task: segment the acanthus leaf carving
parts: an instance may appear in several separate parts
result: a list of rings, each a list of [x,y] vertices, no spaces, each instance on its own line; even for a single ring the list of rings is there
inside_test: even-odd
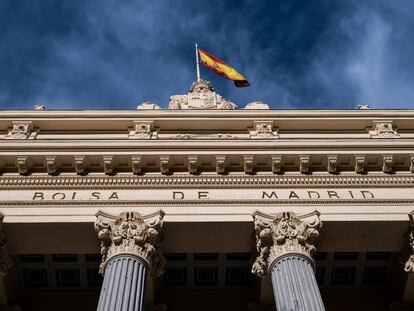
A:
[[[217,156],[215,157],[216,161],[216,172],[219,174],[225,174],[226,172],[226,156]]]
[[[16,159],[16,163],[18,171],[20,175],[24,175],[28,174],[29,170],[29,158],[26,156],[17,156]]]
[[[76,174],[81,175],[85,173],[85,157],[83,156],[75,156],[74,158],[74,162],[75,170]]]
[[[47,172],[49,175],[53,175],[57,173],[56,157],[54,156],[47,156],[45,159],[46,164],[46,168]]]
[[[268,270],[274,261],[278,260],[280,257],[291,254],[299,254],[306,257],[313,263],[312,257],[316,249],[315,245],[322,223],[319,218],[319,213],[315,212],[308,216],[304,216],[303,220],[297,217],[295,213],[291,212],[284,212],[274,216],[258,213],[253,214],[254,219],[256,242],[257,251],[258,255],[252,267],[252,272],[258,276],[263,277],[266,275]]]
[[[363,155],[361,156],[355,156],[355,171],[357,174],[361,174],[364,173],[365,169],[365,156]]]
[[[140,156],[135,156],[131,157],[131,167],[133,174],[138,175],[142,173],[142,160]]]
[[[393,156],[384,156],[383,159],[383,164],[382,169],[384,173],[392,173],[393,169]]]
[[[407,233],[407,244],[408,248],[409,256],[405,264],[404,270],[409,273],[414,273],[414,213],[410,214],[409,215],[410,223],[410,228],[408,232]]]
[[[163,273],[165,265],[165,259],[161,251],[162,239],[162,231],[164,213],[161,211],[155,214],[147,216],[142,216],[136,212],[122,212],[119,217],[116,217],[102,213],[98,213],[95,223],[95,229],[98,233],[98,237],[101,241],[101,251],[102,259],[100,267],[100,273],[103,274],[105,269],[106,264],[112,257],[122,254],[131,254],[139,257],[143,259],[151,269],[152,276],[158,276]]]
[[[197,174],[198,172],[198,162],[197,164],[198,157],[196,156],[189,156],[188,159],[188,170],[190,174]]]
[[[254,156],[250,155],[245,155],[247,156],[243,156],[243,162],[244,172],[247,174],[253,174],[254,172]]]
[[[104,172],[106,175],[110,175],[113,174],[114,170],[113,160],[113,156],[105,156],[101,159],[103,159],[103,164]]]
[[[271,163],[272,168],[272,172],[275,174],[280,174],[282,171],[282,156],[272,156],[272,165]]]
[[[160,170],[161,174],[162,174],[166,175],[170,173],[170,166],[169,162],[170,158],[169,156],[160,156]]]
[[[300,161],[299,168],[301,173],[304,174],[308,174],[309,172],[310,157],[308,156],[302,155],[304,156],[299,156],[299,163]]]
[[[338,162],[338,156],[336,155],[329,155],[328,158],[328,172],[331,174],[335,174],[337,172]]]

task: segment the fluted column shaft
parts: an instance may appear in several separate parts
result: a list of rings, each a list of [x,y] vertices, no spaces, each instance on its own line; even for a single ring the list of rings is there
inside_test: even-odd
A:
[[[124,254],[111,258],[107,264],[105,274],[98,305],[97,311],[143,311],[144,309],[145,288],[147,275],[147,266],[136,256]]]
[[[295,255],[288,255],[290,256],[283,257],[273,263],[270,269],[270,271],[277,310],[280,311],[318,311],[325,310],[316,280],[311,262],[306,257]]]

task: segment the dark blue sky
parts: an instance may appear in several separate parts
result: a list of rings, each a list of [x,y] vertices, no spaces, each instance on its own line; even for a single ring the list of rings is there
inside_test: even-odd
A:
[[[37,104],[44,104],[50,109],[131,109],[143,101],[152,101],[163,107],[167,107],[169,95],[185,94],[195,77],[194,41],[202,48],[233,66],[249,80],[251,87],[236,89],[232,83],[201,67],[202,78],[210,80],[220,94],[243,107],[249,102],[262,100],[274,108],[354,108],[359,104],[368,104],[374,108],[414,108],[414,69],[413,65],[414,45],[414,1],[400,0],[336,0],[289,0],[284,1],[224,0],[197,1],[183,0],[146,1],[114,0],[1,0],[0,5],[0,109],[30,108]]]

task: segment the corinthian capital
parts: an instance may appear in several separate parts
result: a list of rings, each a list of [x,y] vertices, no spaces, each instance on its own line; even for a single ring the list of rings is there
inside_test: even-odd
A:
[[[409,256],[405,264],[404,270],[409,273],[414,273],[414,213],[410,214],[409,213],[410,223],[410,228],[407,234],[407,240],[408,246]]]
[[[266,275],[273,262],[286,255],[291,254],[299,254],[308,258],[313,263],[312,256],[316,249],[315,244],[322,224],[319,218],[319,212],[316,211],[310,214],[299,217],[292,212],[286,212],[280,213],[275,216],[268,215],[257,212],[253,215],[255,228],[256,242],[258,256],[252,267],[252,272],[261,277]]]
[[[122,213],[118,216],[114,216],[98,212],[95,224],[95,229],[98,233],[98,237],[101,241],[101,247],[102,261],[100,267],[100,271],[103,275],[106,264],[112,257],[122,254],[131,254],[142,258],[151,270],[152,276],[158,276],[163,273],[165,261],[160,248],[162,243],[161,229],[162,229],[164,213],[160,211],[154,214],[143,216],[135,212],[126,212]]]

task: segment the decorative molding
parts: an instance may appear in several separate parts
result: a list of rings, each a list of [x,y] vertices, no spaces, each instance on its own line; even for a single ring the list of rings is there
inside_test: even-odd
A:
[[[190,174],[197,174],[198,172],[198,165],[197,160],[198,162],[198,157],[196,156],[190,156],[187,158],[188,164],[188,170]]]
[[[38,131],[33,130],[33,122],[31,121],[12,121],[12,127],[9,131],[7,135],[4,137],[7,139],[20,139],[24,140],[29,139],[35,139],[37,135]]]
[[[29,170],[29,157],[27,156],[17,156],[16,159],[16,163],[18,171],[18,172],[20,175],[24,175],[28,174]]]
[[[409,216],[409,224],[410,228],[408,232],[407,233],[407,240],[408,250],[409,256],[405,264],[404,270],[409,273],[414,273],[414,212],[412,212]]]
[[[75,156],[74,159],[74,165],[76,174],[81,175],[85,173],[85,157],[83,156]]]
[[[11,176],[1,176],[0,181],[0,186],[6,189],[68,189],[80,187],[87,189],[105,188],[118,189],[138,186],[142,188],[154,188],[154,189],[175,187],[194,188],[259,188],[266,187],[291,188],[311,187],[330,188],[334,186],[340,188],[350,188],[365,187],[380,188],[384,187],[401,188],[410,188],[414,187],[414,176],[412,173],[397,175],[386,175],[382,173],[378,173],[374,175],[348,175],[344,176],[340,175],[302,175],[296,174],[287,176],[281,175],[276,177],[272,174],[254,175],[237,174],[224,176],[210,175],[198,175],[189,177],[187,173],[177,174],[173,176],[165,176],[158,173],[150,173],[143,176],[134,176],[131,174],[118,174],[107,179],[104,175],[75,176],[77,175],[54,176],[34,175],[21,177],[13,175]]]
[[[327,158],[327,169],[330,174],[334,174],[337,173],[338,161],[338,156],[336,155],[329,155]]]
[[[142,161],[141,156],[132,156],[131,159],[131,165],[132,173],[136,175],[140,175],[142,172]]]
[[[256,245],[258,256],[252,267],[252,272],[260,277],[266,276],[268,270],[271,266],[273,262],[277,261],[280,257],[292,254],[299,254],[308,258],[313,263],[312,255],[316,250],[315,244],[319,235],[319,231],[322,225],[319,216],[319,212],[315,211],[314,213],[300,217],[296,216],[294,212],[286,212],[280,213],[275,216],[264,214],[258,212],[253,215],[254,221],[256,240]]]
[[[388,173],[388,174],[393,172],[393,156],[383,156],[383,164],[382,169],[384,173]]]
[[[355,171],[357,174],[361,174],[364,173],[365,169],[365,156],[363,155],[358,155],[356,156],[355,157]]]
[[[377,120],[372,122],[372,128],[368,130],[369,134],[371,138],[400,138],[400,136],[397,132],[395,128],[393,128],[393,121],[391,120]]]
[[[47,172],[49,175],[53,175],[57,173],[56,156],[47,156],[46,158],[45,156],[46,168]]]
[[[220,155],[222,156],[217,156],[215,157],[216,161],[216,172],[219,174],[225,174],[226,172],[226,156]]]
[[[276,128],[273,127],[273,121],[253,121],[254,126],[253,127],[250,131],[249,136],[250,138],[259,139],[279,138],[279,136]]]
[[[170,139],[193,140],[191,139],[198,140],[214,140],[218,139],[219,140],[236,139],[237,137],[233,135],[229,134],[224,134],[220,133],[216,134],[190,134],[186,133],[188,134],[178,134],[170,136],[165,137],[165,138]]]
[[[170,166],[169,164],[170,156],[160,156],[160,172],[165,175],[170,173]]]
[[[304,155],[300,155],[299,158],[299,163],[300,161],[299,167],[300,173],[304,174],[308,174],[309,173],[310,157],[311,156]]]
[[[138,256],[146,261],[151,268],[151,272],[153,276],[159,276],[164,272],[165,260],[161,250],[162,238],[161,230],[163,225],[164,212],[160,211],[156,213],[146,216],[142,216],[138,213],[134,212],[124,212],[117,216],[110,215],[100,212],[96,215],[95,228],[101,241],[101,249],[102,261],[100,267],[100,273],[104,274],[106,263],[113,257],[117,255],[130,254]]]
[[[245,155],[247,156],[243,156],[243,164],[244,172],[247,174],[253,174],[254,172],[254,156],[252,155]]]
[[[105,175],[109,175],[113,174],[114,171],[113,166],[114,168],[113,161],[113,156],[104,156],[102,157],[103,161],[103,167]]]
[[[271,162],[272,172],[275,174],[280,174],[282,171],[282,156],[280,155],[274,155],[273,157],[272,155]]]
[[[131,131],[130,129],[129,136],[127,136],[131,139],[157,139],[158,137],[158,128],[154,128],[154,121],[133,121],[133,127]]]

